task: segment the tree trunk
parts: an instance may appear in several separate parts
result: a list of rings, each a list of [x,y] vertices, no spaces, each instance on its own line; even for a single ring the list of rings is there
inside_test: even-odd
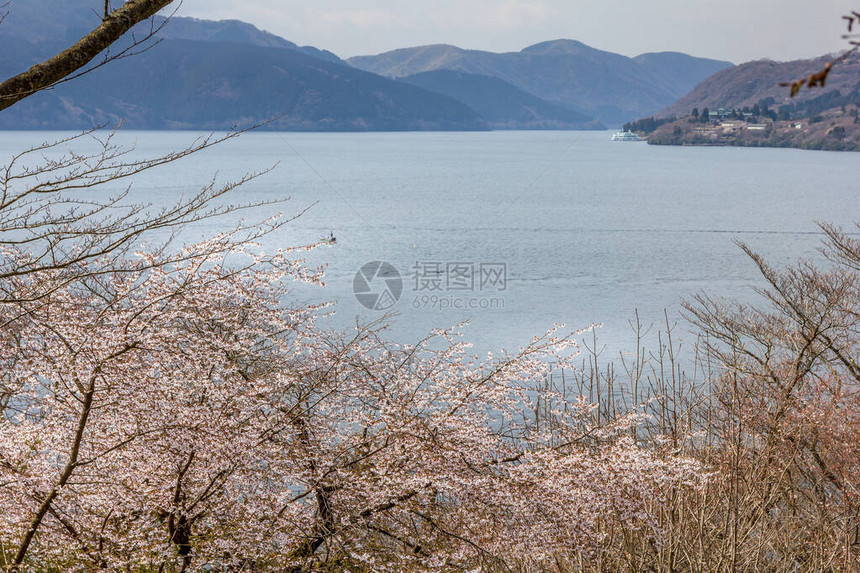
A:
[[[99,26],[72,46],[59,54],[0,84],[0,111],[41,90],[48,88],[82,68],[136,24],[152,16],[161,9],[170,4],[174,0],[128,0],[122,6],[106,16]]]

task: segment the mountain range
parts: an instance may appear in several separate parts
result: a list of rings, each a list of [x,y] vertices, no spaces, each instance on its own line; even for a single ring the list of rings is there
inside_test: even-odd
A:
[[[23,100],[0,115],[0,129],[85,129],[95,125],[120,123],[130,129],[228,129],[236,125],[245,126],[276,118],[268,127],[286,130],[488,130],[487,121],[465,104],[448,97],[352,68],[330,53],[297,45],[238,21],[216,22],[173,17],[165,26],[160,19],[138,25],[132,32],[138,39],[154,28],[161,40],[146,51],[99,68],[79,78]],[[48,5],[47,0],[32,0],[16,5],[2,25],[15,33],[0,36],[0,74],[10,76],[66,47],[99,23],[99,15],[85,9],[88,0],[69,0],[54,8],[59,15],[46,21],[40,14]],[[49,22],[52,29],[27,33],[27,28]],[[122,42],[112,47],[115,53],[123,47]]]
[[[243,22],[157,17],[133,30],[138,39],[154,29],[161,41],[144,52],[110,64],[24,100],[0,114],[0,129],[80,129],[107,123],[142,129],[223,129],[275,119],[269,127],[288,130],[472,130],[495,129],[595,129],[661,110],[714,72],[731,64],[674,53],[648,54],[632,58],[597,50],[571,40],[544,42],[515,53],[501,54],[464,50],[451,46],[429,46],[343,60],[328,50],[296,44]],[[9,77],[64,49],[98,24],[101,16],[88,0],[29,0],[15,3],[0,30],[0,76]]]
[[[158,29],[158,36],[164,39],[173,40],[185,40],[215,42],[227,42],[251,45],[261,47],[290,49],[304,54],[335,63],[344,64],[343,60],[333,53],[327,50],[323,50],[310,46],[299,46],[285,39],[265,31],[260,30],[253,25],[237,20],[229,20],[213,21],[182,17],[168,18],[158,15],[152,19],[152,25]],[[145,26],[140,27],[145,30]]]
[[[670,105],[714,73],[732,66],[730,62],[698,58],[676,52],[648,53],[633,58],[593,48],[574,40],[555,40],[529,46],[519,52],[501,53],[463,49],[448,45],[433,45],[395,50],[378,55],[348,58],[348,62],[358,68],[391,78],[404,77],[419,73],[445,69],[497,78],[547,101],[592,116],[607,124],[618,124],[653,113]]]
[[[310,56],[295,50],[259,47],[254,45],[184,40],[165,40],[154,48],[126,60],[102,67],[76,80],[30,97],[0,115],[0,127],[11,129],[79,129],[101,124],[121,124],[130,129],[195,129],[218,130],[258,123],[275,117],[268,127],[284,130],[324,131],[405,130],[488,130],[487,122],[468,106],[451,98]]]
[[[493,129],[605,129],[603,124],[583,113],[539,98],[498,78],[450,70],[441,69],[416,74],[404,77],[400,81],[451,97],[464,103],[479,113]]]
[[[832,58],[828,56],[812,59],[778,62],[767,60],[751,61],[716,73],[672,105],[658,113],[658,117],[682,117],[688,115],[693,108],[714,110],[721,107],[728,109],[766,105],[777,112],[782,106],[796,114],[811,116],[830,108],[853,104],[860,104],[860,57],[856,55],[832,67],[824,88],[802,89],[792,98],[789,89],[783,84],[804,78],[823,69]]]

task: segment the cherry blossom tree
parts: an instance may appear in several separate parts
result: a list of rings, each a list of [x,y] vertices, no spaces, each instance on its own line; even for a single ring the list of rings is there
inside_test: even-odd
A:
[[[2,534],[6,566],[18,567],[25,563],[59,563],[85,555],[92,566],[113,565],[120,559],[152,558],[173,545],[185,557],[193,525],[207,512],[218,508],[234,479],[249,488],[257,484],[246,473],[267,459],[254,456],[278,414],[265,391],[252,384],[278,361],[280,369],[289,364],[298,332],[311,324],[309,309],[290,311],[278,303],[286,275],[317,282],[319,276],[286,259],[287,252],[251,258],[245,267],[225,266],[223,258],[212,255],[213,248],[222,249],[232,238],[221,237],[186,249],[184,260],[169,268],[144,255],[126,262],[122,272],[97,273],[35,300],[3,305],[2,340],[4,405],[0,451],[3,477],[0,495],[9,509]],[[38,272],[16,278],[16,282],[43,281]],[[254,464],[241,464],[251,454]]]
[[[582,400],[544,390],[552,416],[537,424],[533,415],[536,384],[548,374],[547,363],[568,364],[575,339],[551,331],[513,356],[477,361],[452,332],[439,332],[415,346],[390,345],[373,326],[358,328],[353,336],[319,331],[313,322],[317,308],[292,309],[283,303],[287,279],[320,281],[287,251],[268,256],[244,248],[232,251],[232,264],[207,243],[189,248],[181,263],[154,266],[147,254],[127,262],[123,272],[92,275],[40,298],[3,305],[4,415],[0,424],[0,498],[8,511],[0,531],[6,568],[87,567],[184,570],[191,566],[278,568],[347,567],[359,570],[428,570],[503,565],[515,555],[541,567],[564,555],[595,550],[607,519],[659,542],[661,530],[648,505],[665,486],[694,487],[700,482],[697,464],[674,456],[662,456],[630,440],[637,416],[595,425],[591,407]],[[34,272],[14,281],[43,280]]]

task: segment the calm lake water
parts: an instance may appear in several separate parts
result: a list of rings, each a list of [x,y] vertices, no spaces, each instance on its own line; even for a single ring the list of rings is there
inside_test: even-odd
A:
[[[574,328],[602,322],[599,335],[608,356],[630,347],[633,339],[628,323],[637,308],[644,322],[661,322],[665,308],[672,322],[678,320],[681,299],[699,291],[749,301],[754,300],[753,286],[762,286],[754,266],[733,242],[744,241],[777,266],[815,255],[821,239],[814,222],[829,221],[848,226],[860,220],[860,154],[773,149],[689,148],[610,142],[608,132],[491,132],[485,133],[250,134],[134,180],[133,196],[140,201],[164,202],[200,188],[217,172],[222,181],[275,165],[272,172],[236,191],[234,202],[291,198],[285,205],[243,215],[250,221],[279,210],[290,215],[310,206],[310,211],[267,240],[267,246],[306,244],[334,231],[338,244],[310,253],[310,262],[327,264],[326,288],[298,287],[294,296],[307,301],[336,300],[336,315],[327,321],[332,327],[347,328],[357,319],[373,320],[383,313],[365,308],[353,295],[357,270],[370,261],[387,261],[402,276],[402,293],[392,307],[391,336],[412,343],[431,329],[469,320],[465,336],[480,351],[517,348],[558,321]],[[137,144],[135,154],[155,154],[187,144],[196,136],[186,132],[125,132],[120,139]],[[42,132],[0,132],[0,165],[16,150],[61,135]],[[397,293],[396,281],[375,279],[366,284],[370,294]],[[188,237],[214,232],[219,224],[211,223],[188,231]],[[681,324],[679,336],[690,331]]]

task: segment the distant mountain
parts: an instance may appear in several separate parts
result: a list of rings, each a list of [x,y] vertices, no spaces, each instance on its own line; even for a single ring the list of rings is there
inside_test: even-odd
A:
[[[66,47],[99,24],[102,18],[99,3],[91,0],[67,0],[60,2],[53,0],[17,0],[8,7],[9,15],[0,29],[3,37],[28,43],[36,56],[43,58],[56,52],[56,46]],[[295,50],[330,61],[341,62],[340,58],[328,51],[308,46],[301,47],[292,42],[243,22],[236,20],[210,21],[183,17],[171,17],[168,26],[163,26],[165,16],[157,15],[152,20],[140,24],[131,31],[139,37],[154,28],[159,29],[158,36],[166,39],[195,40],[199,41],[243,43],[263,47],[275,47]]]
[[[81,129],[104,123],[123,123],[126,128],[136,129],[226,129],[236,125],[247,125],[281,115],[270,127],[278,129],[318,131],[337,130],[465,130],[488,129],[487,123],[478,113],[459,101],[414,86],[306,55],[295,50],[215,41],[165,40],[148,51],[98,69],[78,79],[33,96],[0,113],[0,129]],[[0,69],[5,69],[6,54],[0,51]]]
[[[833,67],[827,79],[825,88],[803,89],[792,99],[788,88],[778,85],[782,82],[788,82],[803,78],[822,69],[830,57],[825,56],[816,59],[779,62],[764,60],[749,62],[720,71],[699,85],[692,91],[658,114],[661,118],[673,115],[679,117],[688,115],[693,108],[714,110],[721,107],[729,109],[751,107],[764,101],[776,112],[782,106],[811,108],[810,115],[831,107],[854,103],[852,94],[860,89],[860,59],[856,57]]]
[[[98,11],[101,3],[83,0],[68,0],[64,2],[53,0],[16,0],[3,8],[10,13],[2,24],[2,37],[8,39],[14,38],[33,45],[63,43],[80,38],[82,34],[96,26],[101,22],[103,14]]]
[[[265,31],[260,30],[253,25],[237,20],[229,20],[213,21],[182,17],[172,17],[165,26],[165,18],[157,15],[153,20],[153,24],[160,29],[157,36],[167,39],[178,40],[189,40],[213,42],[231,42],[266,47],[289,49],[301,52],[307,55],[338,63],[344,63],[338,56],[327,50],[323,50],[310,46],[301,47],[285,39]],[[143,24],[138,26],[139,32],[150,28],[150,24]]]
[[[674,93],[684,95],[715,73],[733,67],[730,62],[697,58],[680,52],[659,52],[657,53],[646,53],[632,58],[635,62],[642,66],[659,79],[660,83],[668,87]]]
[[[464,50],[455,46],[443,44],[436,44],[417,47],[397,49],[377,55],[359,56],[348,58],[347,62],[354,67],[392,78],[398,78],[434,70],[445,69],[462,71],[463,67],[477,68],[479,60],[491,59],[497,54],[474,50]],[[468,60],[468,64],[463,63]]]
[[[214,22],[189,18],[173,18],[158,30],[165,20],[161,16],[139,25],[132,31],[138,38],[155,28],[161,41],[145,52],[99,68],[75,80],[33,96],[0,113],[0,129],[82,129],[105,123],[140,129],[225,129],[238,125],[247,125],[278,117],[269,127],[290,130],[484,130],[489,125],[477,112],[455,99],[350,67],[328,51],[298,45],[239,21]],[[101,22],[98,4],[88,0],[29,0],[13,3],[9,17],[0,27],[0,75],[7,78],[64,49]],[[130,41],[125,38],[110,49],[115,53]]]
[[[545,101],[497,78],[443,69],[406,76],[400,81],[418,86],[430,91],[446,95],[464,103],[476,111],[495,129],[606,129],[603,124],[584,114],[562,106]]]
[[[803,149],[860,151],[860,59],[856,55],[832,67],[824,87],[802,88],[793,98],[786,84],[809,76],[823,69],[832,56],[786,62],[763,60],[745,63],[716,73],[674,104],[652,117],[645,118],[625,126],[647,137],[648,143],[668,145],[708,145],[771,147],[790,147]]]
[[[214,21],[175,17],[166,22],[160,15],[132,30],[138,39],[155,28],[161,41],[151,49],[106,66],[23,101],[0,114],[0,129],[80,129],[106,123],[141,129],[221,129],[278,118],[270,127],[293,130],[430,130],[521,129],[599,129],[605,123],[616,124],[664,108],[714,70],[729,64],[677,54],[646,54],[633,59],[601,51],[571,40],[548,41],[508,55],[464,50],[451,46],[427,46],[344,62],[330,51],[297,44],[238,20]],[[0,77],[10,77],[65,48],[99,24],[103,15],[92,0],[16,0],[0,29]],[[114,54],[130,41],[128,36],[110,48]]]
[[[448,45],[435,45],[401,49],[374,56],[360,56],[347,59],[348,63],[360,69],[394,78],[443,69],[498,78],[537,97],[596,117],[605,123],[619,125],[629,120],[652,114],[671,104],[718,70],[731,66],[730,62],[703,59],[672,52],[647,54],[633,58],[595,49],[574,40],[556,40],[530,46],[519,52],[501,53],[462,49]]]

